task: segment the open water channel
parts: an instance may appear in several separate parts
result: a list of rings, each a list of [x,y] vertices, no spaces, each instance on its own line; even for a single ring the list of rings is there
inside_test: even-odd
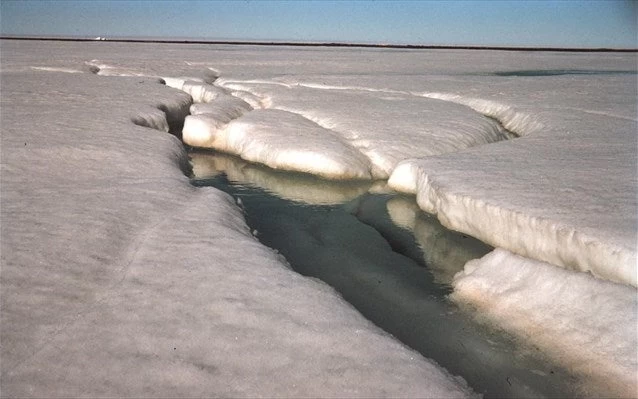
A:
[[[468,260],[480,257],[490,251],[490,247],[470,237],[445,229],[435,218],[420,211],[413,198],[388,192],[382,182],[332,182],[300,174],[280,172],[246,162],[236,157],[213,152],[190,151],[194,174],[192,185],[211,186],[231,194],[243,208],[247,222],[260,242],[282,253],[296,272],[322,280],[333,287],[369,320],[424,356],[434,360],[453,374],[462,376],[474,390],[489,398],[578,397],[578,382],[565,371],[543,358],[535,348],[520,344],[503,333],[477,322],[476,318],[450,301],[447,296],[451,291],[451,279]]]

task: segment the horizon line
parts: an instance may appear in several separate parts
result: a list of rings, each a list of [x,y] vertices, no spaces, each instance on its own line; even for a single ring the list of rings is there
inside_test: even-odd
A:
[[[95,38],[64,36],[42,36],[0,35],[0,40],[60,41],[73,42],[100,42],[133,43],[180,44],[246,45],[261,46],[286,46],[309,47],[331,47],[409,49],[437,49],[450,50],[454,49],[469,50],[529,51],[585,52],[638,52],[638,48],[587,47],[563,47],[541,46],[510,46],[488,45],[438,45],[371,43],[327,41],[310,42],[306,41],[252,40],[217,40],[195,39],[172,39],[150,38],[108,38],[99,36]]]

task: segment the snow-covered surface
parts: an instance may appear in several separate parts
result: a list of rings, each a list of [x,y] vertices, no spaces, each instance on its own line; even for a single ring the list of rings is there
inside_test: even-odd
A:
[[[575,273],[544,263],[527,259],[501,249],[497,249],[484,257],[467,263],[464,270],[455,276],[453,300],[477,309],[481,317],[514,334],[524,341],[543,349],[552,358],[565,367],[582,376],[584,397],[636,397],[638,381],[637,340],[638,313],[635,288],[609,282],[602,282],[584,273]]]
[[[388,177],[398,162],[407,158],[435,155],[504,139],[507,135],[496,122],[464,106],[449,102],[401,93],[366,91],[342,89],[326,90],[320,87],[289,84],[237,83],[229,80],[221,79],[219,84],[232,88],[252,92],[266,99],[267,107],[300,115],[297,131],[305,130],[302,118],[312,121],[326,129],[326,134],[316,136],[319,138],[337,136],[367,157],[372,167],[372,177],[383,179]],[[303,157],[294,153],[292,148],[282,148],[283,156]],[[331,178],[353,178],[345,171],[341,175],[332,173]],[[324,148],[339,147],[330,141],[325,141]],[[325,163],[326,169],[330,169],[330,163]],[[270,154],[280,152],[269,149]],[[271,166],[272,162],[260,161]],[[280,168],[287,168],[285,164],[281,164]],[[315,162],[318,166],[322,166],[321,162]],[[259,124],[256,119],[252,124]],[[300,142],[297,146],[304,148]]]
[[[323,286],[282,270],[282,261],[245,234],[242,218],[219,192],[191,188],[179,168],[186,169],[184,153],[173,138],[142,126],[168,131],[178,125],[195,99],[183,133],[228,144],[239,134],[241,140],[223,149],[267,165],[307,171],[325,177],[387,178],[396,190],[417,194],[418,207],[436,215],[442,224],[514,253],[554,265],[537,268],[533,278],[520,273],[518,262],[495,262],[502,266],[464,300],[481,302],[505,279],[549,303],[560,300],[550,283],[563,276],[608,297],[610,283],[554,266],[583,271],[632,287],[618,291],[628,305],[616,321],[621,331],[636,333],[637,173],[636,54],[474,51],[400,51],[380,49],[310,49],[223,46],[96,43],[49,43],[2,41],[2,392],[37,393],[51,386],[50,394],[98,394],[117,377],[113,391],[130,394],[217,392],[221,396],[261,393],[276,395],[423,395],[428,378],[443,379],[429,364],[384,336],[377,344],[360,342],[339,348],[353,328],[373,340],[380,335]],[[617,364],[615,378],[627,382],[620,392],[636,392],[635,352],[622,345],[614,352],[592,352],[571,344],[585,331],[601,347],[615,339],[598,307],[576,307],[586,314],[561,313],[564,323],[592,320],[586,327],[556,331],[544,322],[540,329],[560,342],[534,341],[546,354],[558,346],[578,358],[603,358]],[[320,357],[303,357],[309,346],[290,339],[257,352],[252,337],[234,334],[252,320],[265,327],[256,336],[277,336],[280,319],[292,320],[287,312],[295,312],[324,343]],[[389,213],[416,234],[418,223],[400,205]],[[246,303],[248,314],[227,314],[209,307],[209,302],[234,309],[229,303]],[[272,312],[243,297],[254,294],[271,298]],[[272,357],[272,368],[253,367],[261,356]],[[295,280],[286,287],[300,293],[280,292],[281,278]],[[608,377],[590,370],[604,392]],[[205,358],[207,345],[217,345],[219,356]],[[275,362],[288,344],[291,361]],[[306,201],[339,201],[309,193]],[[239,289],[241,302],[229,294],[245,283],[250,289]],[[231,352],[256,354],[244,360],[230,356]],[[503,127],[521,138],[492,143],[510,135]],[[66,367],[41,372],[45,366],[56,363]],[[334,355],[345,366],[334,373]],[[290,385],[274,384],[282,373]],[[311,320],[336,316],[325,325]],[[307,292],[327,298],[325,306]],[[506,314],[491,321],[506,325]],[[176,350],[162,353],[164,342]],[[158,85],[159,80],[185,94]],[[269,278],[254,273],[263,267]],[[228,291],[210,288],[225,283]],[[564,305],[577,306],[578,296]],[[102,357],[100,368],[90,359]],[[174,321],[168,332],[164,320]],[[242,347],[232,346],[236,335]],[[162,296],[169,292],[180,300]]]
[[[103,52],[94,45],[3,41],[2,46],[2,189],[1,196],[2,312],[1,319],[2,397],[192,396],[237,397],[257,396],[278,397],[382,397],[466,397],[472,393],[462,382],[372,325],[324,284],[292,272],[280,255],[260,244],[249,232],[239,209],[230,197],[214,189],[193,188],[184,174],[189,169],[186,155],[178,139],[153,128],[170,129],[165,114],[186,116],[191,96],[159,84],[156,78],[103,77],[88,73],[33,70],[31,66],[76,66],[93,51]],[[141,53],[136,46],[111,46],[124,52],[125,57]]]
[[[437,215],[445,226],[472,235],[494,246],[505,248],[521,255],[582,271],[589,271],[599,277],[636,286],[637,173],[636,74],[519,77],[501,82],[501,101],[514,102],[523,114],[535,116],[537,123],[521,125],[516,132],[525,137],[446,156],[405,161],[395,169],[389,181],[390,186],[402,191],[416,193],[420,208]],[[481,87],[489,97],[494,90]],[[633,65],[635,71],[635,56],[627,56]]]
[[[253,111],[221,127],[217,127],[218,119],[205,114],[189,116],[186,120],[183,132],[185,143],[198,147],[208,147],[239,155],[246,160],[267,165],[272,168],[303,172],[330,178],[353,179],[368,179],[372,178],[369,160],[338,135],[297,114],[285,111],[267,109]]]

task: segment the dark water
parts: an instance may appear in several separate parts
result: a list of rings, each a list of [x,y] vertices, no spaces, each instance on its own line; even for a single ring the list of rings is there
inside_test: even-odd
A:
[[[192,183],[197,186],[212,186],[231,194],[243,206],[248,223],[262,243],[281,252],[297,272],[320,279],[332,286],[367,318],[428,358],[433,359],[453,374],[462,376],[474,390],[488,397],[578,397],[573,387],[575,381],[564,371],[548,362],[533,348],[524,348],[508,337],[476,322],[447,299],[452,276],[463,268],[465,261],[485,255],[491,248],[472,238],[447,230],[432,217],[419,211],[413,198],[381,193],[382,187],[371,183],[333,183],[303,175],[282,173],[246,163],[234,157],[210,153],[191,153],[195,175]]]
[[[626,75],[630,74],[635,75],[637,71],[631,70],[583,70],[561,69],[557,69],[555,70],[525,70],[505,71],[495,72],[490,75],[494,76],[513,77],[538,77],[549,76],[572,75]]]

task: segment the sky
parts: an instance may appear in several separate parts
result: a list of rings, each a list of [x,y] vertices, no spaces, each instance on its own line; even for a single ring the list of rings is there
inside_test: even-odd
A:
[[[637,37],[638,1],[578,1],[271,1],[110,1],[0,0],[0,32],[4,35],[111,37],[195,38],[215,40],[236,40],[373,43],[388,44],[524,46],[638,48]]]

